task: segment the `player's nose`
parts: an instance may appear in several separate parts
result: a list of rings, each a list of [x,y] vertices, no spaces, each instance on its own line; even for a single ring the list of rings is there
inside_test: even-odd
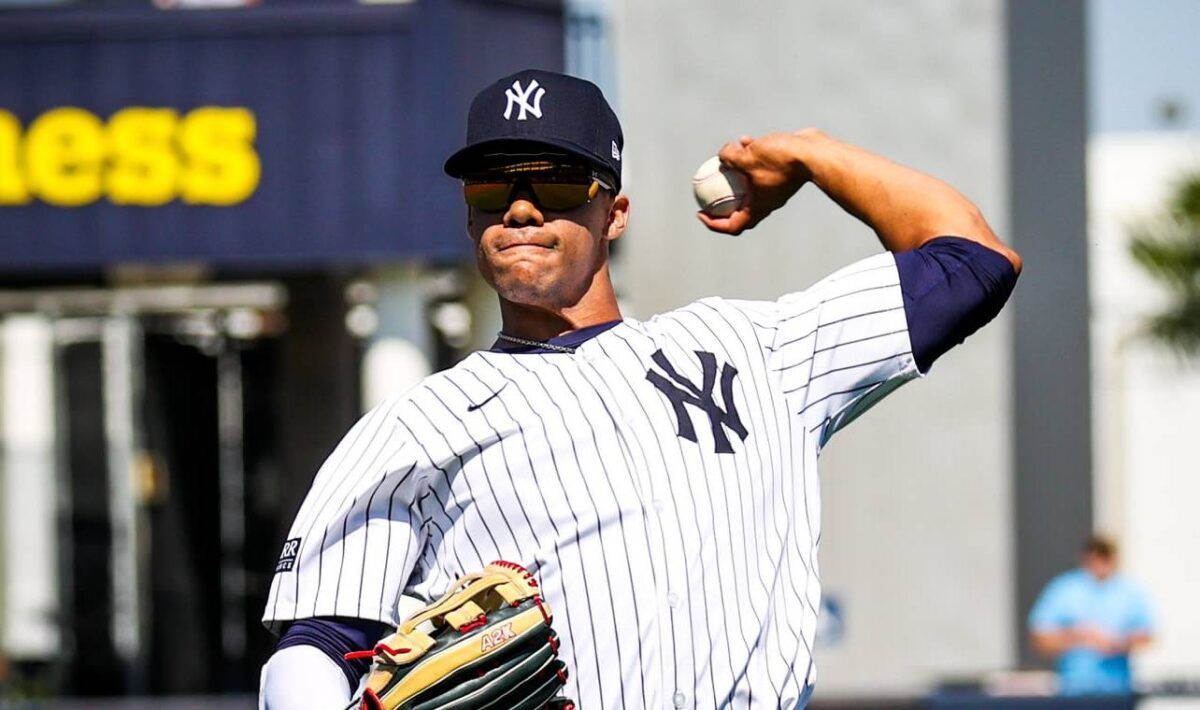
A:
[[[504,217],[504,224],[509,227],[530,226],[541,226],[544,222],[544,217],[534,202],[526,196],[518,196],[510,202]]]

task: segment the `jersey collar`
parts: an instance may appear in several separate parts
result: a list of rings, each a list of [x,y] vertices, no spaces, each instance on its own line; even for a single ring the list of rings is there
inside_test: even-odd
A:
[[[567,347],[575,348],[618,325],[624,321],[618,319],[578,329],[549,339],[546,343]],[[562,354],[555,351],[544,348],[513,343],[497,339],[489,349],[490,352],[514,354]]]

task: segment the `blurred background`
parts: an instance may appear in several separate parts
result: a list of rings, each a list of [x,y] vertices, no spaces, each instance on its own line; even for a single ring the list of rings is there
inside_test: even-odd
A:
[[[0,704],[45,707],[252,707],[259,669],[275,641],[259,624],[274,559],[316,467],[356,417],[380,399],[490,343],[499,324],[493,296],[474,273],[457,185],[440,172],[441,161],[461,142],[470,95],[498,76],[528,66],[565,70],[599,83],[624,121],[632,226],[618,246],[616,276],[626,315],[643,318],[705,295],[772,299],[879,249],[871,233],[810,188],[755,231],[735,239],[708,234],[695,219],[689,179],[696,166],[736,136],[813,126],[944,178],[975,200],[998,232],[1024,255],[1026,268],[1013,301],[1000,319],[838,437],[824,453],[823,613],[816,708],[948,706],[950,692],[1044,690],[1047,664],[1028,647],[1025,617],[1045,582],[1076,564],[1082,539],[1095,529],[1119,541],[1124,571],[1146,589],[1158,618],[1156,643],[1134,660],[1145,708],[1192,708],[1200,670],[1200,474],[1195,463],[1200,381],[1193,353],[1200,341],[1200,188],[1186,186],[1200,168],[1200,1],[1184,0],[468,0],[0,0]]]

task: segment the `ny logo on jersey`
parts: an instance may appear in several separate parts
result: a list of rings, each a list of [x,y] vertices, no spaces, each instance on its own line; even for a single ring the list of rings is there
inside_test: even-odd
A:
[[[537,80],[532,80],[528,86],[523,89],[519,80],[513,82],[512,87],[506,90],[507,105],[504,114],[505,120],[511,120],[511,115],[514,107],[519,107],[518,121],[527,121],[527,113],[531,113],[538,119],[542,118],[541,101],[546,92],[539,84]],[[533,99],[532,105],[530,101],[531,95]]]
[[[702,369],[702,385],[698,386],[677,372],[660,349],[651,356],[653,360],[664,373],[649,369],[646,376],[670,401],[678,421],[678,436],[694,442],[699,442],[686,406],[691,405],[709,416],[716,453],[733,453],[733,448],[725,431],[726,427],[744,441],[749,433],[741,422],[734,403],[732,386],[737,373],[737,369],[727,363],[720,367],[721,396],[726,408],[722,410],[716,403],[714,396],[718,368],[715,354],[697,350]]]

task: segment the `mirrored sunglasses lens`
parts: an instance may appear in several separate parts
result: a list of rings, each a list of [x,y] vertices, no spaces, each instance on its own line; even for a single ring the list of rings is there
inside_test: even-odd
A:
[[[512,189],[512,183],[504,182],[488,182],[486,183],[469,183],[464,185],[464,196],[467,204],[479,210],[491,212],[502,211],[508,207],[508,198]]]
[[[560,183],[533,183],[531,187],[540,205],[544,208],[550,210],[567,210],[579,207],[587,203],[592,197],[590,184]]]

